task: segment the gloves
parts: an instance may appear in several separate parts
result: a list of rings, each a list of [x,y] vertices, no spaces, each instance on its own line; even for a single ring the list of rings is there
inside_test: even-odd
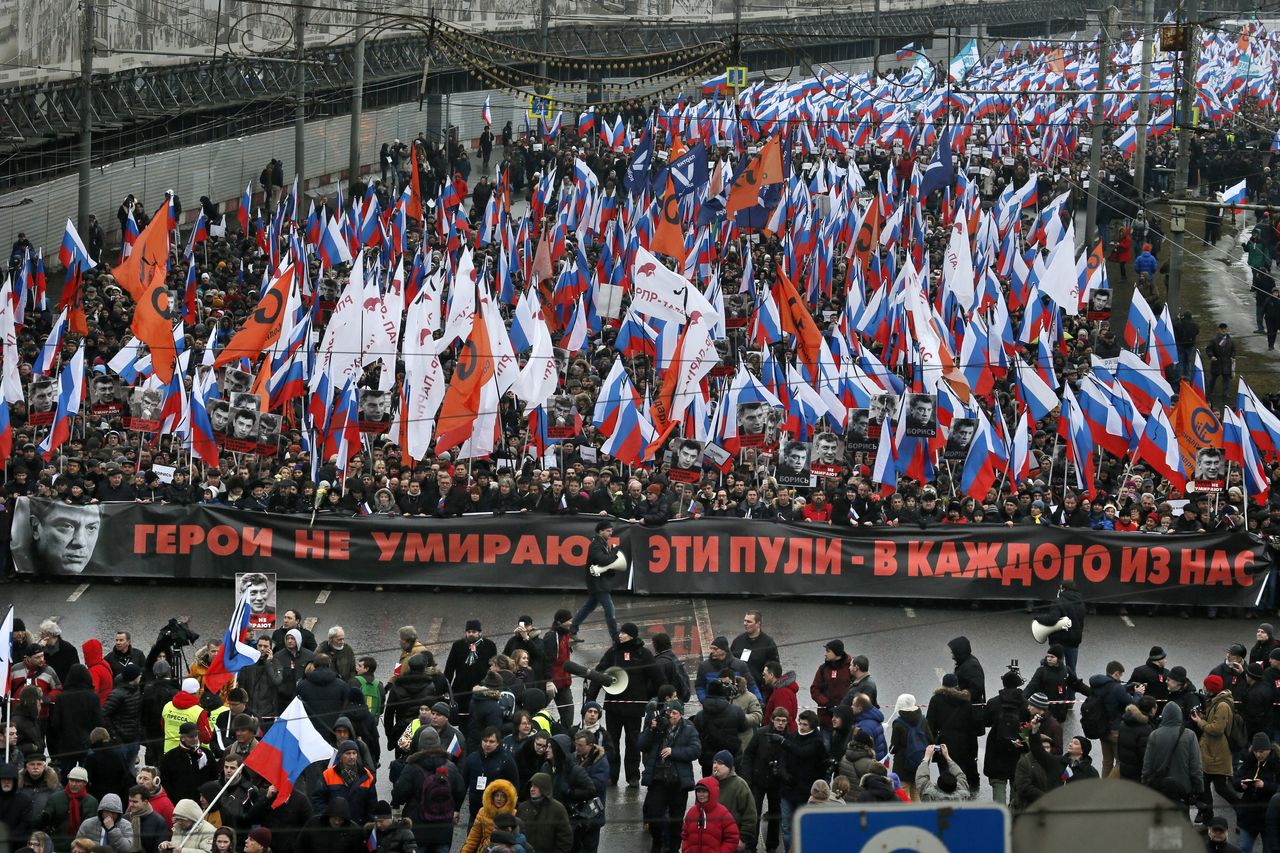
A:
[[[595,577],[599,577],[603,575],[608,571],[605,567],[592,565],[593,566],[589,566],[589,572]]]

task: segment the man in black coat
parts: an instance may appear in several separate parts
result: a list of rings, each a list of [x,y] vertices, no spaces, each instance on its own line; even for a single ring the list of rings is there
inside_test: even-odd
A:
[[[1050,634],[1047,641],[1051,644],[1058,644],[1062,646],[1065,654],[1065,662],[1072,674],[1078,675],[1077,666],[1080,645],[1082,641],[1086,612],[1086,607],[1080,593],[1076,589],[1073,581],[1064,581],[1060,587],[1057,600],[1051,605],[1046,614],[1036,620],[1047,625],[1054,625],[1064,616],[1072,621],[1070,627]]]
[[[197,800],[200,785],[218,778],[219,764],[206,749],[200,745],[198,725],[188,722],[182,724],[179,730],[179,745],[168,751],[161,758],[158,767],[166,791],[173,802],[183,799]]]
[[[604,703],[606,728],[613,743],[613,755],[622,756],[622,745],[627,746],[623,762],[613,761],[610,767],[611,781],[616,784],[620,776],[621,764],[625,762],[626,776],[629,787],[637,787],[640,779],[640,752],[638,741],[642,730],[646,704],[650,698],[656,695],[659,684],[655,682],[658,670],[653,655],[639,636],[639,629],[634,623],[624,623],[619,629],[617,642],[605,652],[595,669],[602,672],[612,667],[620,667],[627,672],[627,687],[622,692],[608,695]],[[586,701],[593,701],[599,693],[600,684],[592,682],[584,697]]]
[[[973,705],[986,705],[985,676],[981,662],[973,655],[970,642],[966,636],[958,636],[947,643],[955,663],[954,672],[957,678],[959,689],[969,692]]]
[[[1145,685],[1145,695],[1152,697],[1162,704],[1168,698],[1167,671],[1165,667],[1167,656],[1163,649],[1159,646],[1153,646],[1150,650],[1148,658],[1146,663],[1134,669],[1130,680],[1133,683]]]
[[[322,653],[314,657],[312,671],[306,674],[297,686],[297,696],[302,699],[311,720],[320,724],[319,728],[320,732],[331,739],[333,726],[339,716],[344,713],[347,703],[348,686],[334,672],[330,656]]]
[[[585,619],[599,606],[604,610],[610,637],[616,642],[619,636],[619,627],[616,621],[615,608],[611,596],[614,580],[622,572],[610,571],[597,572],[592,568],[608,566],[613,563],[617,555],[616,550],[610,543],[612,532],[612,522],[602,521],[596,525],[596,533],[588,548],[586,576],[587,597],[583,605],[573,618],[570,632],[576,644],[578,630]]]
[[[451,688],[461,714],[466,715],[469,710],[472,690],[480,683],[497,653],[496,645],[490,640],[482,636],[482,628],[480,620],[473,618],[466,621],[463,637],[452,644],[445,666],[444,675]],[[458,723],[465,729],[465,720]]]

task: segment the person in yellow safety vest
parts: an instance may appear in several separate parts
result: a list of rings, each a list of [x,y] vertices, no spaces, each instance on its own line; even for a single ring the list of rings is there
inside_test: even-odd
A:
[[[199,704],[200,684],[194,677],[187,677],[182,681],[181,689],[163,709],[161,715],[164,726],[164,753],[179,745],[179,730],[182,723],[190,722],[197,725],[201,744],[209,744],[212,738],[212,731],[207,712]]]

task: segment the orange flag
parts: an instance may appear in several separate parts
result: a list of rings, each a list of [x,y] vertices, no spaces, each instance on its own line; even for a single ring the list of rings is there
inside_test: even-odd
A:
[[[783,272],[779,268],[773,294],[778,308],[782,329],[787,332],[796,336],[799,347],[798,354],[808,369],[810,377],[816,377],[818,373],[818,365],[822,340],[822,333],[810,313],[803,299]]]
[[[1183,380],[1180,385],[1178,401],[1171,413],[1170,424],[1178,438],[1180,454],[1189,479],[1195,479],[1197,453],[1204,448],[1211,447],[1223,450],[1223,426],[1211,407],[1192,383]]]
[[[148,289],[153,269],[159,267],[163,272],[167,267],[169,252],[168,216],[166,206],[154,216],[138,237],[128,258],[113,270],[113,275],[117,281],[135,301],[140,303],[144,290]]]
[[[679,198],[675,193],[673,181],[668,177],[666,192],[660,200],[660,213],[649,249],[676,258],[682,265],[685,258],[684,234],[679,209]]]
[[[227,345],[218,355],[214,363],[215,368],[242,358],[255,359],[276,341],[280,331],[286,303],[294,274],[294,267],[290,265],[271,285],[263,295],[254,309]]]
[[[737,211],[750,208],[758,204],[760,188],[765,185],[782,182],[782,162],[780,144],[777,137],[773,137],[765,145],[756,157],[736,176],[730,189],[726,205],[726,218],[731,219]]]
[[[473,433],[480,408],[482,388],[494,375],[493,357],[487,330],[480,311],[476,311],[473,316],[470,334],[460,349],[451,380],[448,385],[437,420],[437,451],[463,444]]]
[[[173,322],[176,313],[171,308],[168,291],[165,285],[166,274],[164,264],[152,267],[150,278],[135,307],[131,328],[136,337],[148,346],[155,375],[166,384],[172,380],[176,354],[175,344],[173,338]]]
[[[873,196],[869,208],[860,225],[851,250],[851,256],[856,257],[863,270],[867,271],[872,253],[879,251],[879,238],[882,216],[881,205],[878,196]]]

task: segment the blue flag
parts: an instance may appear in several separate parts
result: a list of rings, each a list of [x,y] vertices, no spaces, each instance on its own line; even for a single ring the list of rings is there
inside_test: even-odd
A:
[[[669,163],[669,175],[672,181],[676,195],[682,197],[707,184],[709,177],[705,142],[699,143]]]
[[[921,179],[920,190],[920,198],[922,202],[935,190],[941,189],[951,185],[954,181],[954,167],[951,146],[952,129],[949,125],[944,130],[939,139],[938,146],[933,159],[925,169]]]

